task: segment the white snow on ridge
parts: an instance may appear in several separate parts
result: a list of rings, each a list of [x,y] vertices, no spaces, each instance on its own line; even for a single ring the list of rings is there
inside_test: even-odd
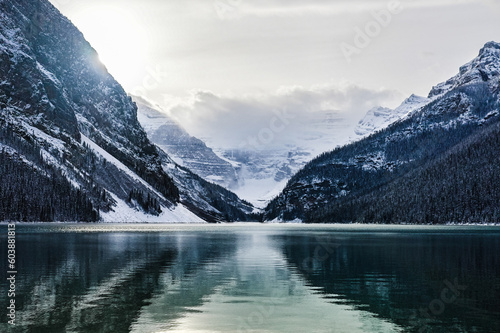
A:
[[[383,127],[388,122],[391,117],[393,110],[388,108],[382,107],[376,107],[369,110],[366,115],[359,123],[355,130],[355,134],[362,136],[373,133],[377,129]]]
[[[62,174],[72,185],[75,189],[79,189],[82,187],[81,186],[76,180],[71,177],[71,173],[65,165],[60,163],[59,162],[55,157],[44,149],[41,149],[41,153],[43,158],[45,162],[54,166],[60,169]]]
[[[412,94],[409,98],[404,101],[400,106],[395,109],[395,113],[401,116],[400,118],[402,119],[407,117],[411,114],[415,112],[420,110],[434,100],[436,99],[432,98],[427,98],[419,96]]]
[[[224,180],[222,176],[218,176],[212,175],[214,176],[207,176],[206,179],[207,180],[211,182],[223,181]]]
[[[36,64],[37,68],[40,72],[57,86],[61,86],[61,84],[60,82],[53,73],[49,71],[44,67],[37,61]]]
[[[297,218],[293,220],[289,221],[285,221],[278,218],[273,219],[275,220],[265,221],[266,224],[284,224],[282,223],[291,224],[302,224],[303,222],[303,221]]]
[[[18,154],[17,150],[16,150],[11,147],[7,145],[3,144],[0,141],[0,151],[4,150],[8,155],[13,155]]]
[[[355,130],[355,134],[361,137],[367,136],[377,131],[387,127],[393,123],[406,117],[410,114],[421,109],[430,102],[433,100],[415,95],[412,95],[403,102],[400,106],[393,110],[388,108],[380,107],[375,107],[368,111],[366,115],[359,123]]]
[[[106,223],[207,223],[186,208],[180,203],[171,210],[162,206],[162,212],[159,216],[149,215],[139,210],[132,208],[124,201],[120,199],[115,195],[111,193],[111,195],[117,203],[115,207],[113,207],[113,211],[105,213],[101,212],[102,221]]]
[[[289,179],[285,179],[279,182],[277,182],[272,178],[254,179],[256,178],[246,178],[244,186],[237,190],[237,195],[249,202],[255,207],[257,212],[259,212],[259,209],[266,207],[269,202],[281,193],[281,192],[285,187]],[[275,186],[270,188],[269,184],[273,184]]]
[[[186,207],[180,204],[171,209],[162,206],[162,213],[158,216],[150,215],[131,207],[124,201],[119,198],[114,194],[110,193],[117,204],[113,207],[113,211],[105,213],[101,213],[102,222],[115,223],[204,223],[204,221],[186,208]],[[82,143],[84,142],[93,150],[133,179],[141,183],[165,201],[165,197],[135,173],[118,160],[87,137],[81,133]]]
[[[458,74],[445,82],[443,82],[433,87],[429,95],[429,96],[434,97],[442,96],[447,93],[458,87],[466,85],[470,85],[478,83],[487,82],[491,88],[496,89],[499,87],[499,82],[493,78],[500,76],[500,64],[497,59],[500,59],[500,44],[495,42],[488,42],[480,51],[478,56],[468,63],[460,67]]]
[[[66,150],[65,143],[61,140],[53,137],[44,132],[37,128],[29,125],[25,122],[21,120],[21,124],[26,128],[27,132],[34,135],[38,138],[48,143],[53,147],[57,149],[61,152],[67,151]]]
[[[71,176],[72,174],[66,166],[58,161],[56,157],[59,154],[61,154],[67,150],[63,141],[52,136],[35,127],[29,125],[24,121],[20,121],[21,125],[25,128],[28,134],[32,134],[40,141],[48,143],[55,151],[50,149],[48,150],[42,148],[41,151],[42,156],[45,162],[49,164],[54,166],[62,171],[62,175],[70,182],[75,189],[80,189],[81,185]],[[34,164],[26,160],[26,163],[32,165]],[[76,173],[79,171],[75,169]]]
[[[164,196],[143,179],[117,159],[99,146],[90,139],[83,134],[81,134],[82,142],[87,144],[93,151],[100,155],[109,162],[116,166],[117,168],[125,173],[133,179],[139,182],[148,188],[152,192],[153,192],[158,196],[164,200],[167,200]]]

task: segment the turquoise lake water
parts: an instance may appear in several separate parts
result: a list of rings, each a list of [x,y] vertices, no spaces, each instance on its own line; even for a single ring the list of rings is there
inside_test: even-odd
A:
[[[16,327],[8,325],[6,314],[0,318],[0,332],[309,332],[500,332],[500,227],[445,226],[441,227],[334,225],[262,225],[258,224],[210,225],[191,225],[17,224]],[[0,268],[4,277],[7,272],[6,225],[2,225],[2,261]],[[2,278],[0,304],[3,310],[8,306],[7,280]]]

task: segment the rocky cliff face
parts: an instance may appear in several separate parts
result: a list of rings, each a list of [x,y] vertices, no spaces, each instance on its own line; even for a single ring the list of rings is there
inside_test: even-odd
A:
[[[2,157],[11,168],[2,170],[2,198],[11,197],[13,207],[2,206],[2,219],[39,220],[42,215],[44,220],[109,220],[119,222],[130,219],[144,221],[152,218],[161,221],[201,220],[191,211],[201,212],[196,203],[190,203],[190,212],[182,203],[178,186],[164,168],[164,158],[155,145],[151,143],[137,119],[137,106],[99,61],[97,54],[79,31],[46,0],[25,1],[5,0],[0,2],[0,106],[2,110],[0,116]],[[56,190],[49,199],[42,188],[52,182]],[[40,188],[34,189],[30,184],[16,185],[36,179]],[[20,215],[14,207],[32,206]],[[70,205],[72,213],[66,213],[64,205]]]
[[[156,107],[139,97],[133,97],[138,107],[138,119],[148,134],[149,139],[164,151],[169,154],[176,163],[189,169],[196,174],[207,180],[228,188],[234,188],[237,182],[237,172],[235,168],[232,164],[216,155],[212,149],[210,148],[201,140],[188,134],[180,125]]]
[[[397,223],[494,222],[500,221],[499,173],[500,149],[498,144],[500,129],[500,106],[499,95],[500,73],[500,44],[491,42],[486,44],[474,60],[461,68],[457,76],[433,88],[423,106],[412,110],[405,118],[378,132],[360,141],[324,154],[309,163],[289,181],[284,191],[266,208],[266,218],[290,220],[298,218],[313,222],[374,222]]]
[[[484,82],[488,85],[492,92],[498,93],[500,86],[498,79],[500,75],[500,44],[495,42],[488,42],[480,51],[478,56],[470,62],[460,67],[459,73],[445,82],[434,86],[428,96],[431,98],[442,95],[455,89],[468,85],[480,84]]]

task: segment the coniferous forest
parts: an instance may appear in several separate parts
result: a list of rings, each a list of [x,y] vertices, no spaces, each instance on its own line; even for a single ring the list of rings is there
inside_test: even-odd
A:
[[[75,188],[56,168],[45,163],[40,147],[35,144],[28,144],[17,138],[9,127],[1,127],[0,132],[0,161],[0,172],[2,183],[0,190],[0,221],[40,221],[44,222],[57,221],[79,221],[94,222],[99,220],[99,209],[93,205],[93,201],[87,193]],[[12,151],[13,147],[17,150]]]

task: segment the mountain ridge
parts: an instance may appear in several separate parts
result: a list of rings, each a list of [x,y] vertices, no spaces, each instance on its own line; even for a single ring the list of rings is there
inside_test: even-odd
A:
[[[447,81],[434,87],[429,95],[431,101],[421,108],[413,111],[406,117],[379,131],[359,141],[323,154],[308,164],[289,181],[284,191],[267,206],[265,220],[293,220],[298,218],[312,222],[415,223],[480,222],[498,222],[500,218],[498,166],[499,147],[494,144],[497,125],[500,117],[499,87],[500,43],[488,42],[476,58],[461,68],[459,74]],[[475,169],[469,167],[475,160],[486,162],[485,167]],[[471,138],[481,138],[490,145],[480,146]],[[456,176],[452,178],[438,176],[448,171]],[[438,180],[445,178],[450,182],[444,184]],[[399,184],[399,190],[390,184]],[[443,197],[441,193],[455,194]],[[412,183],[413,187],[406,187],[406,183]],[[446,164],[450,169],[442,169]],[[477,152],[469,148],[476,147]],[[437,193],[434,188],[441,189]]]
[[[232,188],[237,182],[237,172],[232,164],[222,159],[210,148],[201,140],[191,135],[179,124],[165,114],[159,107],[151,105],[150,103],[139,97],[134,96],[132,97],[138,108],[138,119],[148,135],[151,141],[172,157],[176,163],[189,169],[206,180],[210,181],[227,188]]]
[[[354,133],[361,137],[371,134],[378,130],[382,129],[397,121],[402,119],[411,113],[419,109],[420,109],[431,101],[431,99],[418,96],[413,94],[410,97],[403,101],[401,105],[394,109],[382,107],[376,107],[369,110],[363,119],[358,124]]]

